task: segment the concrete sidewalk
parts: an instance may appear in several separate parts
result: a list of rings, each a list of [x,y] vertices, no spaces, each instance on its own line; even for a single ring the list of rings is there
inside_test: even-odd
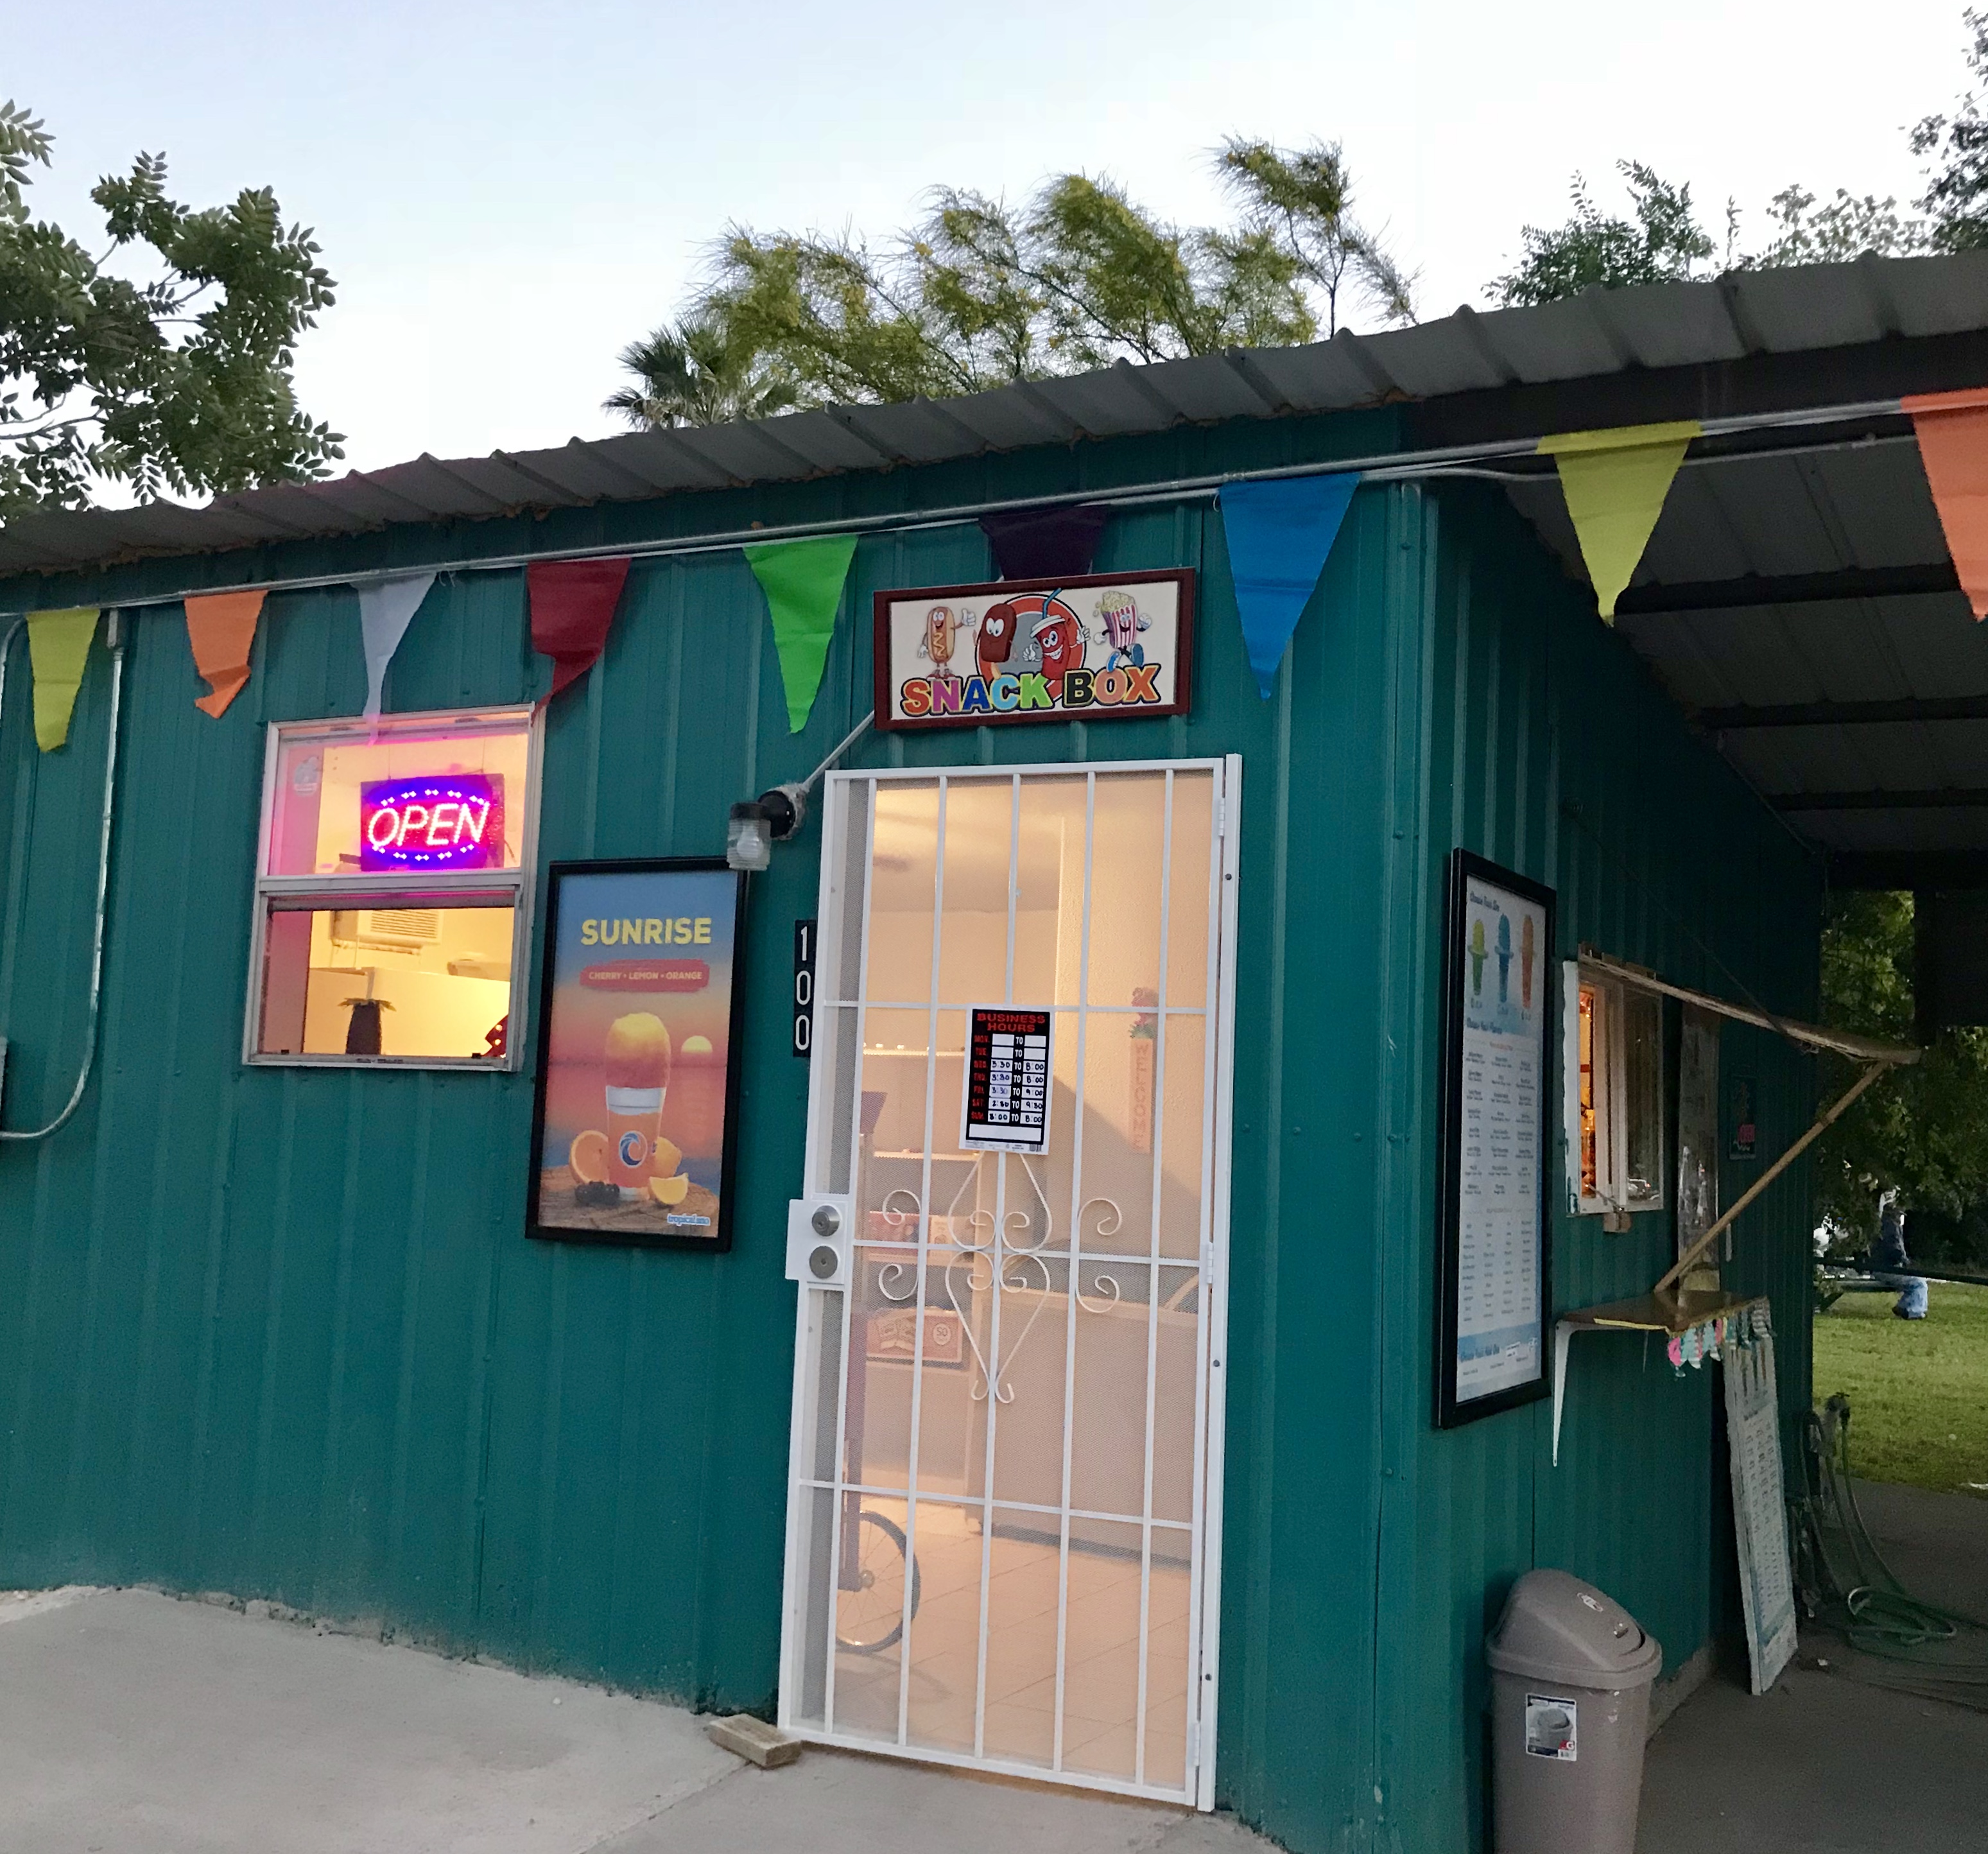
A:
[[[1651,1854],[1804,1854],[1898,1849],[1915,1854],[1979,1854],[1988,1844],[1988,1712],[1872,1685],[1851,1676],[1861,1660],[1829,1632],[1804,1631],[1799,1661],[1759,1698],[1728,1680],[1715,1680],[1681,1708],[1648,1747],[1638,1847]],[[1860,1481],[1854,1487],[1867,1525],[1890,1568],[1914,1595],[1969,1615],[1988,1615],[1988,1500]],[[1973,1659],[1988,1653],[1988,1639],[1976,1636],[1964,1649]],[[1898,1669],[1868,1663],[1876,1678]]]
[[[0,1854],[931,1854],[944,1849],[1001,1848],[1005,1854],[1249,1854],[1271,1846],[1226,1822],[1180,1811],[816,1750],[780,1771],[762,1773],[712,1745],[688,1712],[564,1681],[536,1678],[138,1590],[0,1597]]]
[[[1270,1854],[1273,1846],[1223,1818],[815,1749],[789,1768],[762,1774],[708,1743],[698,1720],[678,1708],[143,1591],[0,1595],[0,1854]],[[1717,1681],[1688,1701],[1650,1745],[1639,1846],[1651,1854],[1819,1854],[1907,1847],[1915,1854],[1979,1854],[1988,1840],[1988,1715],[1796,1666],[1764,1697]],[[1988,1502],[1925,1511],[1882,1494],[1866,1507],[1900,1546],[1940,1560],[1949,1597],[1988,1564]],[[1834,1653],[1818,1636],[1804,1656]]]

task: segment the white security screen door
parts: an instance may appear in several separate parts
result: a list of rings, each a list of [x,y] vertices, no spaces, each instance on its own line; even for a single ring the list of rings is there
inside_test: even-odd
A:
[[[1152,764],[836,774],[827,796],[805,1192],[847,1195],[854,1226],[847,1286],[800,1287],[780,1700],[783,1727],[818,1741],[1212,1807],[1239,760]]]

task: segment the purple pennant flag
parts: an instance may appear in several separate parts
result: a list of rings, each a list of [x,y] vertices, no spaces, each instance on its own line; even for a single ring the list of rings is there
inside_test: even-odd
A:
[[[991,545],[1000,577],[1016,580],[1078,577],[1090,573],[1099,537],[1108,511],[1097,505],[1061,505],[989,513],[980,517],[980,523]]]

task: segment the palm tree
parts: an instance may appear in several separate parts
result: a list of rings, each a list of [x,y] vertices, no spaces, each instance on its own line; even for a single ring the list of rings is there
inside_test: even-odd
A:
[[[604,411],[619,414],[637,429],[711,425],[773,415],[792,408],[797,401],[794,384],[766,364],[759,355],[728,339],[723,328],[711,319],[687,319],[664,325],[622,350],[619,364],[635,377],[633,383],[604,401]]]

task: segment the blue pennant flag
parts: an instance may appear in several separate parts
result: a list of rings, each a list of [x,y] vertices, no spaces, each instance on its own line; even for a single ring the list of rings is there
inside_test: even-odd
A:
[[[1340,472],[1226,484],[1218,491],[1241,624],[1249,663],[1265,699],[1270,697],[1278,668],[1306,604],[1316,586],[1361,475],[1357,472]]]

